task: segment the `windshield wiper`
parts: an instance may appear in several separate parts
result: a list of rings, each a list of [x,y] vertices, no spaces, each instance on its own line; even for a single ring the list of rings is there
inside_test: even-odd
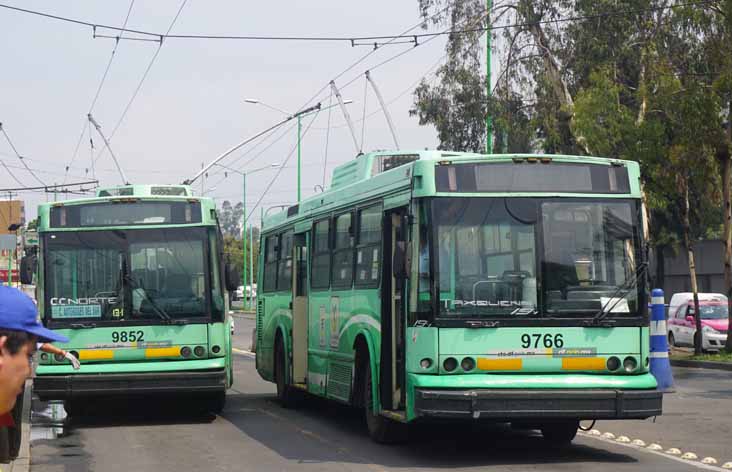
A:
[[[136,289],[140,290],[145,298],[149,301],[153,310],[155,314],[168,323],[172,323],[173,319],[163,310],[147,292],[144,287],[139,284],[129,275],[126,274],[122,277],[128,282]]]
[[[617,304],[621,302],[630,291],[637,287],[638,280],[645,274],[648,266],[647,261],[640,264],[633,278],[629,279],[623,284],[617,287],[615,291],[611,295],[608,300],[587,324],[594,325],[600,324],[601,321],[610,314]],[[623,296],[618,296],[621,292]],[[608,307],[611,303],[613,305]]]

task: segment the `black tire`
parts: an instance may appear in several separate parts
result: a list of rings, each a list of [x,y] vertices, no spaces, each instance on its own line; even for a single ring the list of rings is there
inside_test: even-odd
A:
[[[277,399],[284,408],[294,408],[298,405],[299,399],[299,392],[295,391],[287,382],[287,368],[284,347],[282,341],[278,338],[276,342],[275,351],[274,373],[277,390]]]
[[[369,434],[372,440],[381,444],[393,444],[403,442],[407,439],[407,425],[384,417],[373,411],[373,399],[372,388],[373,384],[371,367],[368,357],[366,361],[364,380],[363,395],[364,411],[366,423]]]
[[[668,340],[669,348],[675,347],[675,338],[673,332],[669,332],[668,336]]]
[[[550,443],[558,446],[570,444],[575,437],[579,426],[579,420],[567,420],[548,423],[542,425],[541,430],[544,439]]]

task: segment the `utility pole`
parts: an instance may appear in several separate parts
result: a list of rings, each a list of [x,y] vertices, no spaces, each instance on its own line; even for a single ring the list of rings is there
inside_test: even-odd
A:
[[[247,245],[246,224],[247,218],[246,195],[246,173],[242,173],[243,181],[243,207],[242,230],[243,265],[243,272],[242,276],[243,280],[243,289],[242,293],[243,297],[242,304],[246,306],[246,298],[247,276],[247,251],[246,253]]]
[[[490,14],[492,7],[492,0],[486,0],[486,90],[487,94],[486,113],[486,154],[491,154],[493,149],[493,128],[492,117],[490,113],[491,99],[491,28],[490,30],[491,22]]]
[[[250,250],[249,254],[250,260],[250,297],[247,302],[247,306],[251,311],[252,307],[252,303],[254,290],[253,285],[254,287],[254,279],[253,256],[253,228],[254,228],[252,224],[250,224],[250,245],[249,243]]]

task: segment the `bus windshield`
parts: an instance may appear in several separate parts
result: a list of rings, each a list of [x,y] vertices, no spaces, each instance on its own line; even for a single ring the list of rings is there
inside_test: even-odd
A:
[[[439,316],[447,318],[464,317],[589,317],[604,312],[613,316],[638,316],[638,301],[642,283],[636,285],[639,247],[638,217],[635,202],[628,200],[587,200],[564,198],[508,198],[450,197],[433,199],[432,208],[432,236],[437,274],[434,278],[439,296]]]
[[[210,283],[207,276],[209,236],[205,228],[172,228],[168,229],[151,229],[56,232],[45,234],[45,303],[47,319],[54,323],[74,322],[123,324],[129,322],[135,323],[176,319],[201,318],[209,315]]]

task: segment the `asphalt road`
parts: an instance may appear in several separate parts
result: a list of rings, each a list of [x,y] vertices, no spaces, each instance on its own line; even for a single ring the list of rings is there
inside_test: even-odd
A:
[[[88,416],[67,419],[61,405],[35,401],[31,437],[31,468],[32,472],[137,471],[268,471],[309,470],[316,471],[455,470],[527,471],[651,471],[722,470],[695,462],[683,461],[668,454],[622,444],[614,440],[583,433],[566,449],[553,449],[544,444],[539,434],[532,432],[516,432],[504,427],[472,424],[453,426],[422,425],[410,431],[410,442],[396,446],[383,446],[370,442],[360,412],[327,401],[311,398],[298,410],[285,410],[274,400],[274,386],[261,380],[255,370],[253,356],[248,352],[253,321],[250,317],[237,317],[235,340],[235,383],[228,395],[227,406],[221,416],[196,414],[190,403],[169,398],[162,401],[136,400],[127,402],[95,401]],[[723,443],[729,439],[729,399],[731,388],[729,376],[711,371],[695,372],[687,369],[678,372],[678,394],[666,400],[666,414],[656,422],[603,422],[596,425],[597,430],[660,443],[665,448],[673,447],[713,455],[721,464],[725,461]]]

